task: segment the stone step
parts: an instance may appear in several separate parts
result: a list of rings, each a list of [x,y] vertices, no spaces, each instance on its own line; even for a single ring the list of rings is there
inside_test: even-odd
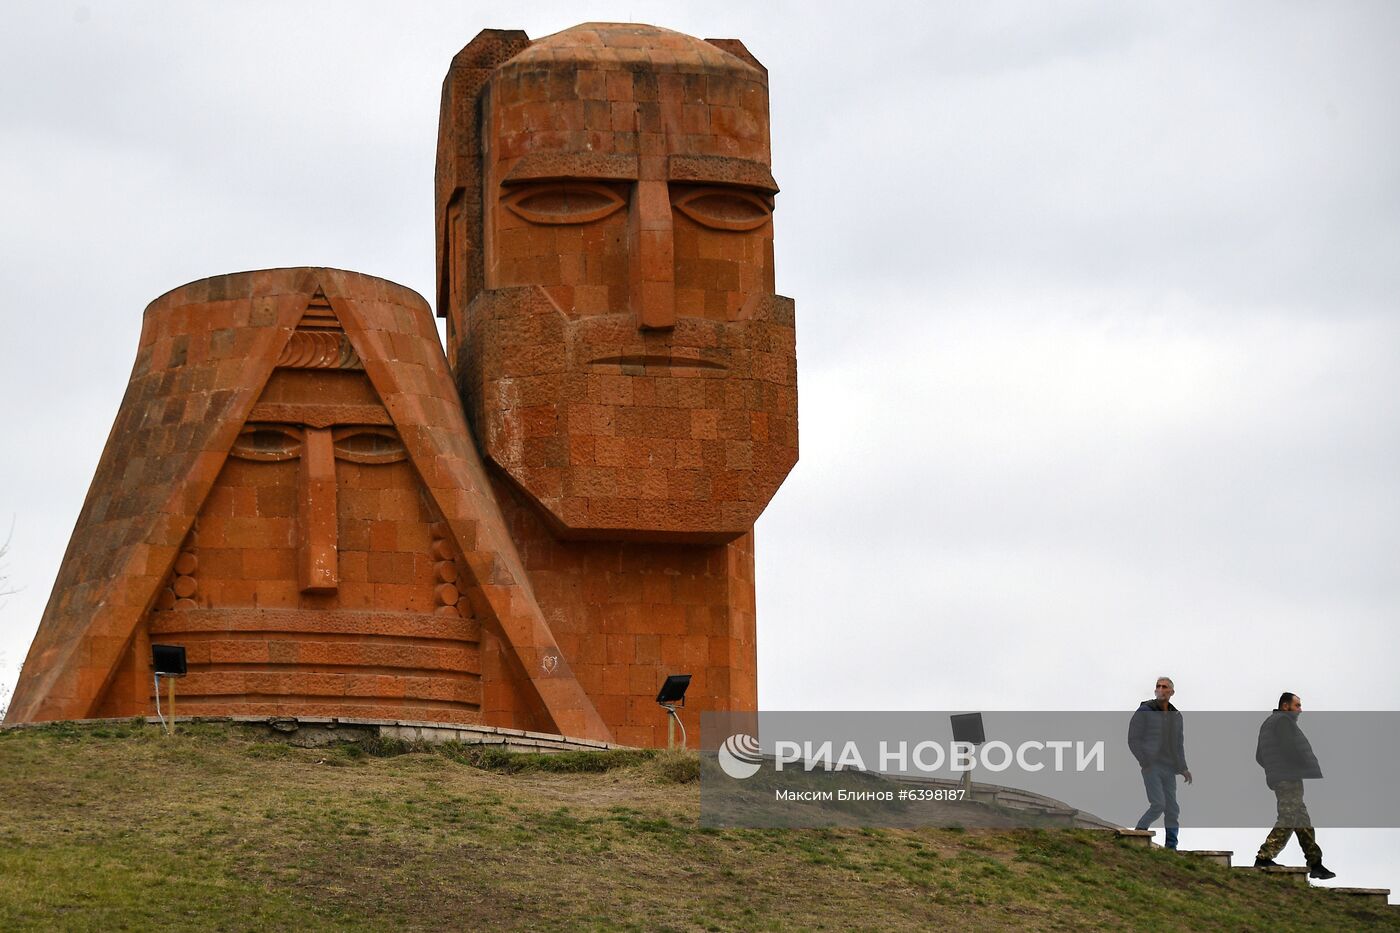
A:
[[[1257,868],[1250,866],[1237,866],[1238,870],[1259,872],[1276,878],[1282,881],[1287,881],[1306,886],[1309,885],[1308,873],[1309,869],[1304,866],[1277,866]]]
[[[1368,903],[1385,904],[1389,902],[1390,889],[1380,888],[1340,887],[1321,887],[1317,890],[1327,891],[1337,894],[1360,898]]]
[[[1119,829],[1115,831],[1116,839],[1135,845],[1151,847],[1155,834],[1155,830]]]
[[[1226,867],[1230,867],[1233,854],[1233,850],[1179,850],[1181,854],[1196,857],[1206,861]]]

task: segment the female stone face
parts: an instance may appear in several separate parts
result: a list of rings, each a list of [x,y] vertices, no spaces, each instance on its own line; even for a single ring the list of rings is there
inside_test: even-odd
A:
[[[474,722],[480,711],[478,627],[457,590],[456,551],[407,451],[401,431],[419,427],[394,422],[327,301],[316,295],[244,421],[147,622],[150,638],[187,646],[191,674],[182,689],[193,709],[252,714],[357,715]]]
[[[772,235],[775,186],[770,173],[766,79],[762,72],[709,43],[654,28],[591,25],[538,41],[496,69],[482,103],[482,285],[465,316],[458,370],[487,453],[547,512],[562,535],[722,541],[747,531],[797,459],[793,303],[774,294]]]

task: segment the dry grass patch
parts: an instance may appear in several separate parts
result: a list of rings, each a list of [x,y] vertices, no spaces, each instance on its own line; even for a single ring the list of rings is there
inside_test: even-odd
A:
[[[522,755],[469,746],[417,746],[388,742],[300,749],[227,725],[198,726],[172,738],[135,724],[100,728],[57,727],[0,734],[0,929],[444,929],[989,929],[1341,929],[1400,924],[1393,911],[1350,907],[1324,895],[1194,861],[1117,845],[1100,834],[1064,831],[901,830],[883,829],[711,830],[698,825],[698,760],[693,753],[613,752]]]

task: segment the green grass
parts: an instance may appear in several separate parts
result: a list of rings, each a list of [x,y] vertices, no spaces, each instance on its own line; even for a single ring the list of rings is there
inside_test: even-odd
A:
[[[1400,913],[1178,856],[1118,844],[1103,834],[1062,830],[929,830],[863,829],[717,830],[698,826],[698,759],[684,753],[612,752],[524,755],[459,745],[433,747],[386,741],[303,750],[229,724],[195,724],[171,739],[143,724],[0,731],[0,930],[452,930],[488,928],[638,930],[926,929],[1049,930],[1101,929],[1288,930],[1400,928]]]

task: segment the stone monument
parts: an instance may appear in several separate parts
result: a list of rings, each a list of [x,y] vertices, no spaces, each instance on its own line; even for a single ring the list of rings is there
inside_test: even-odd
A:
[[[794,304],[774,294],[767,72],[737,40],[700,40],[648,25],[586,24],[534,42],[518,31],[484,31],[455,57],[443,86],[436,187],[438,315],[447,318],[446,357],[425,301],[384,280],[332,269],[285,269],[218,277],[175,289],[148,307],[133,375],[10,707],[9,721],[139,715],[151,711],[150,643],[186,645],[191,673],[181,687],[182,711],[207,715],[323,716],[487,724],[648,746],[665,742],[666,724],[653,699],[666,674],[692,673],[686,723],[703,711],[756,708],[753,524],[797,459]]]

